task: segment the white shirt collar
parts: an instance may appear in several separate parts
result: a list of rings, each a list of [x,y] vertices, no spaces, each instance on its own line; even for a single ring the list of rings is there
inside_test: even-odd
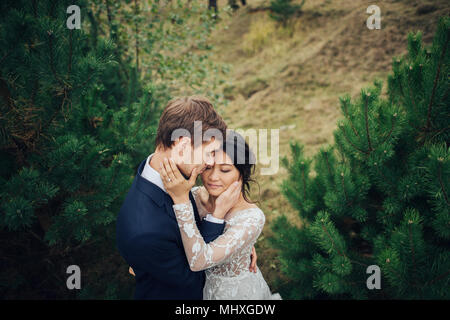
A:
[[[163,180],[162,182],[161,176],[158,171],[151,167],[150,165],[151,157],[155,154],[153,153],[148,157],[143,170],[141,174],[142,177],[151,182],[167,193],[164,187]]]

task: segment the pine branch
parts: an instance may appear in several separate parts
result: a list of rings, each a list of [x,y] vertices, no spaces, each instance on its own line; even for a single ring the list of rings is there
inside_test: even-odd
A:
[[[402,279],[401,275],[394,269],[392,268],[388,268],[396,275],[397,279]],[[390,265],[388,264],[390,263],[386,261],[386,266]]]
[[[438,173],[439,173],[438,177],[442,192],[443,192],[444,198],[448,206],[449,204],[450,206],[446,191],[443,184],[442,179],[442,164],[443,163],[439,162],[439,167],[438,165],[439,170]]]
[[[69,32],[69,55],[68,60],[68,79],[70,76],[72,66],[72,62],[73,48],[72,49],[73,43],[73,30],[72,28]]]
[[[345,156],[344,151],[343,151],[341,146],[340,144],[336,144],[337,149],[340,156],[340,162],[344,164],[348,164],[346,163],[348,162],[346,157]]]
[[[324,225],[322,225],[322,229],[324,230],[331,242],[333,247],[336,248],[337,253],[341,256],[346,258],[352,263],[358,264],[363,266],[367,267],[368,265],[354,260],[349,258],[344,252],[339,251],[339,250],[335,244],[334,241],[328,231]]]
[[[408,86],[409,96],[411,101],[413,105],[414,110],[416,111],[418,110],[416,105],[414,97],[411,90],[411,86]],[[421,129],[417,127],[408,119],[409,124],[415,129],[419,131],[421,130]],[[409,82],[411,82],[410,75],[408,72],[408,78]]]
[[[409,84],[408,88],[409,96],[414,109],[416,111],[418,110],[415,102],[414,95],[413,95],[411,90],[411,86]],[[409,71],[407,75],[409,83],[411,83],[410,75]]]
[[[355,127],[354,126],[352,121],[348,113],[347,106],[346,102],[345,104],[344,102],[344,114],[347,119],[348,119],[352,129],[356,136],[358,136],[359,135]]]
[[[328,172],[330,176],[334,186],[336,186],[336,185],[333,178],[332,178],[333,176],[329,162],[328,156],[328,152],[326,152],[325,155],[326,162],[327,166]]]
[[[436,72],[436,76],[435,76],[433,88],[428,108],[426,128],[426,132],[430,129],[431,123],[431,111],[438,80],[439,79],[441,64],[446,51],[449,39],[449,35],[447,31],[447,38],[441,54]]]
[[[386,182],[391,186],[392,190],[395,190],[395,186],[392,182],[391,180],[390,182],[390,178],[387,178],[384,174],[382,170],[379,169],[381,168],[377,165],[378,166],[375,166],[377,170],[377,171],[382,177],[384,182]]]
[[[13,108],[13,102],[11,96],[10,89],[9,91],[8,85],[4,79],[0,76],[0,94],[2,97],[5,103],[5,105],[9,106],[12,110]]]
[[[368,264],[362,263],[358,261],[351,259],[347,257],[351,263],[353,263],[366,267],[370,266]]]
[[[414,275],[417,275],[417,269],[415,259],[415,255],[414,244],[412,240],[412,236],[411,225],[410,223],[408,227],[409,236],[409,240],[411,248],[412,258],[413,265],[414,271]],[[415,285],[415,281],[413,280],[412,279],[412,284]],[[411,278],[413,278],[412,276]]]
[[[440,280],[440,279],[445,277],[450,274],[450,270],[447,271],[431,280],[424,284],[423,287],[430,285],[432,285],[435,281]]]
[[[443,101],[447,101],[449,91],[449,87],[447,87],[447,88],[443,96],[442,102]]]
[[[368,121],[368,100],[366,95],[365,98],[365,104],[364,108],[365,122],[366,132],[368,143],[369,149],[368,151],[369,153],[374,150],[372,148],[371,141],[369,132]]]
[[[450,130],[450,127],[445,127],[447,128],[444,128],[440,130],[432,130],[432,132],[437,132],[432,136],[431,136],[429,140],[433,140],[434,138],[435,137],[448,130],[449,128]],[[447,144],[448,146],[448,143]]]
[[[31,105],[34,106],[35,106],[35,101],[37,93],[38,93],[39,83],[37,78],[36,77],[33,83],[33,88],[31,94]]]
[[[342,187],[344,194],[346,202],[346,206],[350,205],[349,204],[349,202],[347,194],[345,188],[344,179],[344,175],[345,174],[341,173],[341,179]]]
[[[399,84],[400,93],[404,101],[405,97],[404,91],[403,88],[402,83],[401,79],[402,81],[401,77],[398,82]]]
[[[75,88],[77,89],[82,88],[94,77],[95,73],[93,72],[91,72],[89,76],[84,82],[79,85],[74,87]]]
[[[37,0],[33,0],[32,2],[33,14],[36,19],[37,16],[37,6],[38,8]]]
[[[98,24],[94,16],[94,9],[92,8],[87,11],[88,18],[90,22],[91,26],[91,36],[94,49],[95,48],[97,47],[98,29]],[[100,8],[99,11],[101,10]]]
[[[110,32],[110,39],[115,39],[115,36],[113,36],[112,20],[112,16],[110,8],[109,0],[105,0],[105,4],[107,12],[107,16]]]
[[[397,113],[394,113],[394,118],[391,123],[391,128],[388,134],[384,140],[379,144],[381,145],[385,143],[390,137],[394,129],[396,120]]]
[[[303,186],[304,200],[306,200],[306,183],[305,178],[304,169],[302,169],[302,180]]]
[[[119,64],[119,73],[121,73],[121,78],[125,77],[127,81],[127,83],[130,79],[127,68],[123,67],[121,59],[122,46],[121,46],[117,36],[113,31],[113,18],[110,6],[110,4],[109,0],[105,0],[105,4],[107,12],[108,23],[110,34],[110,40],[111,40],[116,44],[114,52],[115,54],[115,58]]]
[[[72,252],[77,250],[88,245],[90,245],[98,241],[95,239],[91,239],[93,240],[90,240],[86,242],[81,243],[75,247],[71,250]]]
[[[324,225],[322,225],[322,228],[323,230],[327,235],[331,242],[333,247],[336,248],[337,253],[342,256],[345,257],[346,257],[345,254],[341,253],[335,244],[334,241],[328,231]]]
[[[40,127],[39,134],[46,131],[56,117],[61,110],[64,115],[64,108],[66,101],[70,101],[68,98],[67,89],[65,86],[63,89],[64,96],[62,100],[60,108],[55,110],[50,118],[44,125]]]
[[[135,46],[136,64],[136,70],[138,75],[139,73],[139,32],[137,20],[135,20],[135,34],[136,32],[135,39]],[[134,0],[135,10],[135,15],[138,16],[139,12],[138,7],[137,0]]]
[[[422,130],[421,129],[417,127],[408,119],[408,122],[410,126],[411,126],[418,131]]]
[[[13,49],[9,49],[6,53],[0,60],[0,64],[3,63],[4,60],[11,54],[12,50]]]
[[[362,150],[352,143],[347,136],[343,128],[342,129],[343,135],[347,142],[351,145],[357,150],[364,154],[369,155],[370,153],[366,151]]]
[[[47,31],[47,33],[49,37],[49,41],[50,57],[50,68],[53,75],[55,79],[60,85],[64,87],[64,84],[58,76],[56,72],[54,64],[53,45],[53,38],[54,36],[52,31],[50,30],[51,31]]]

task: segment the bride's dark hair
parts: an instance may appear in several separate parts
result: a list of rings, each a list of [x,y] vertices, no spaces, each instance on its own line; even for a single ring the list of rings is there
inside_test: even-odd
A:
[[[250,182],[254,182],[259,186],[259,185],[252,177],[255,171],[256,158],[254,154],[245,140],[240,134],[233,130],[227,129],[226,138],[222,146],[224,151],[228,155],[239,172],[242,179],[242,189],[241,191],[245,200],[250,203],[259,203],[259,201],[254,202],[250,200],[249,196],[250,190]]]

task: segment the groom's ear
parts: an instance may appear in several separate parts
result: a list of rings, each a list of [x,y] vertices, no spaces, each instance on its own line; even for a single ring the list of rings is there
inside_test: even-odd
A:
[[[181,145],[181,149],[184,151],[186,151],[191,144],[191,139],[188,137],[180,137],[179,142],[180,140]]]
[[[188,149],[191,143],[191,141],[189,137],[181,136],[176,140],[175,141],[175,145],[177,146],[178,152],[178,156],[183,157],[184,154],[188,152]]]

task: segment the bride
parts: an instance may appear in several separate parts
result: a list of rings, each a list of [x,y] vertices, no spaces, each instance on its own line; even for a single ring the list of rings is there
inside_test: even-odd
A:
[[[216,154],[216,161],[214,167],[207,167],[201,174],[204,187],[192,187],[179,171],[174,162],[170,161],[165,161],[161,168],[162,178],[165,188],[174,201],[173,207],[179,226],[185,251],[191,270],[196,271],[205,270],[206,278],[203,294],[204,300],[230,299],[267,300],[282,299],[278,293],[272,294],[259,269],[254,273],[248,270],[248,264],[252,249],[264,226],[265,218],[263,211],[248,199],[250,177],[254,170],[254,156],[243,137],[230,129],[226,140],[223,144],[222,152]],[[194,196],[201,218],[205,217],[208,212],[214,212],[214,217],[225,221],[224,233],[212,242],[205,243],[195,223],[193,208],[191,202],[179,200],[185,199],[191,189]],[[220,213],[215,206],[223,208],[228,211]],[[228,193],[227,197],[218,197],[223,193]],[[215,203],[227,199],[227,203]]]

